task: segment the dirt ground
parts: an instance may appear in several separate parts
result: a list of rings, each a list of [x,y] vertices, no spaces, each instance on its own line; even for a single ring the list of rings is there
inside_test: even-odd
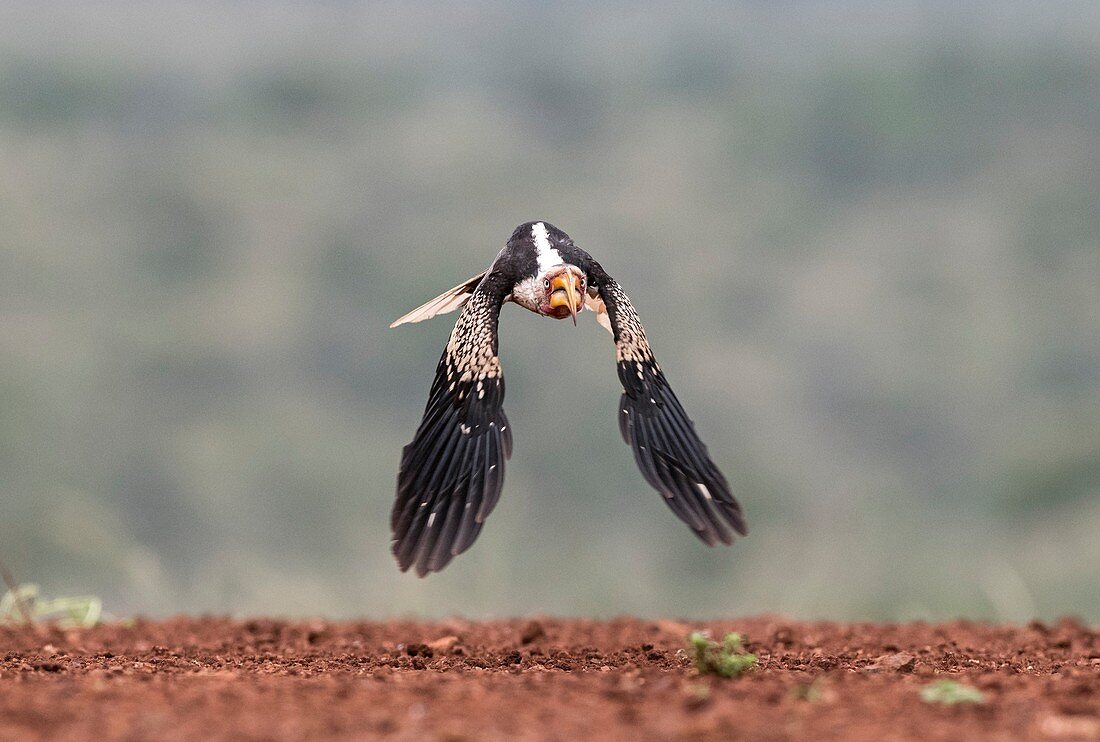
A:
[[[491,622],[301,622],[185,618],[104,626],[84,631],[0,629],[0,739],[308,739],[385,737],[391,739],[848,739],[1100,739],[1100,632],[1072,620],[1016,627],[960,622],[941,624],[843,624],[760,617],[701,623],[623,619],[607,621],[538,619]],[[700,676],[682,651],[687,634],[705,628],[715,636],[738,630],[759,660],[757,667],[735,680]],[[981,705],[942,706],[921,700],[920,688],[939,679],[956,679],[980,689],[986,700]]]

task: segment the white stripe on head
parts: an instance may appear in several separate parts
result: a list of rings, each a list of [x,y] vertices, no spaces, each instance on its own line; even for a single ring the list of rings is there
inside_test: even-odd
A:
[[[565,264],[560,253],[551,246],[547,229],[543,222],[536,222],[532,227],[532,236],[537,252],[539,275],[544,274],[551,269]]]

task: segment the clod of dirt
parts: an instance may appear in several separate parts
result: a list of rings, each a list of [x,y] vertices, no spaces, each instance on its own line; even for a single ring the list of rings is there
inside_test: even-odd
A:
[[[433,658],[433,651],[428,645],[421,643],[411,643],[406,646],[406,652],[409,657],[418,657]]]
[[[877,659],[875,663],[866,668],[871,671],[888,671],[908,673],[914,671],[918,659],[915,655],[905,652],[900,652],[894,654],[882,656]]]
[[[778,626],[772,636],[772,641],[777,644],[784,646],[790,646],[794,641],[793,633],[790,627],[786,626]]]
[[[1027,624],[1027,627],[1032,630],[1045,635],[1050,633],[1050,628],[1040,620],[1033,620]]]
[[[306,628],[306,640],[308,644],[313,645],[328,635],[328,626],[326,622],[317,620],[310,623]]]
[[[428,643],[427,647],[434,652],[438,652],[445,653],[451,651],[459,642],[459,637],[452,635],[445,636]]]
[[[689,634],[692,630],[690,626],[681,622],[667,619],[657,620],[655,624],[658,630],[663,633],[672,635],[680,638]]]
[[[521,635],[521,640],[522,644],[529,644],[546,637],[546,633],[542,624],[537,621],[532,621],[527,623]]]

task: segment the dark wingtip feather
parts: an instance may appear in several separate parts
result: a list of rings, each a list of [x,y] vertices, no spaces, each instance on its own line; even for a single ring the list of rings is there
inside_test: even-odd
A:
[[[449,384],[436,383],[423,420],[412,442],[404,448],[397,483],[397,494],[391,515],[392,551],[402,572],[412,569],[421,577],[444,569],[456,555],[470,548],[480,533],[482,522],[498,501],[503,486],[504,464],[511,451],[511,430],[500,406],[502,395],[498,392],[480,397],[464,389],[461,383],[452,388]]]
[[[748,532],[740,506],[731,493],[727,482],[710,458],[706,447],[696,433],[693,425],[661,373],[651,364],[623,362],[619,371],[620,378],[631,383],[632,388],[622,394],[619,418],[622,436],[634,452],[637,464],[646,481],[658,491],[674,514],[689,526],[695,536],[709,546],[734,543],[734,534],[745,536]]]

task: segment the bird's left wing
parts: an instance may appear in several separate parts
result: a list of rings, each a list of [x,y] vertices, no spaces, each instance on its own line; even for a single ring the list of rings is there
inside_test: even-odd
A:
[[[706,544],[733,543],[732,531],[744,536],[747,530],[740,506],[732,494],[726,479],[710,458],[706,447],[667,381],[652,352],[639,317],[632,303],[620,286],[594,262],[590,272],[602,307],[593,307],[605,310],[616,345],[618,374],[624,390],[620,400],[619,417],[621,433],[633,450],[636,461],[646,481],[661,493],[668,507]]]
[[[504,382],[497,352],[499,312],[510,285],[501,275],[490,272],[473,290],[458,319],[437,368],[423,418],[411,443],[404,448],[391,520],[394,555],[403,571],[414,565],[420,577],[443,568],[455,556],[470,547],[479,534],[483,522],[497,503],[503,485],[505,460],[511,455],[512,435],[503,408]]]

